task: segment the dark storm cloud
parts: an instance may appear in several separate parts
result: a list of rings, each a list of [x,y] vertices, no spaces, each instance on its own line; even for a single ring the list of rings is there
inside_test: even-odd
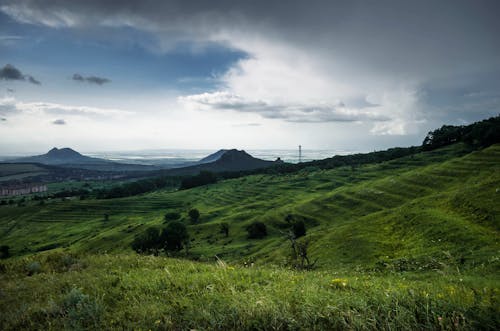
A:
[[[72,77],[73,80],[78,81],[83,81],[81,82],[85,81],[84,77],[79,74],[77,74],[75,73]]]
[[[463,1],[403,1],[397,0],[375,1],[185,1],[178,0],[164,1],[117,1],[75,0],[71,1],[51,0],[41,2],[32,0],[6,0],[0,8],[3,12],[20,21],[51,26],[66,26],[78,28],[92,27],[97,25],[116,26],[131,26],[138,29],[165,33],[173,32],[194,38],[212,38],[217,34],[222,40],[226,31],[248,31],[266,36],[272,39],[288,40],[299,47],[309,47],[313,53],[321,52],[326,53],[334,51],[344,57],[347,62],[365,65],[376,70],[387,70],[401,75],[440,72],[454,70],[469,70],[473,68],[483,68],[491,63],[500,64],[500,45],[497,41],[500,25],[497,15],[500,10],[500,2],[493,0]]]
[[[7,64],[1,69],[0,70],[0,79],[9,80],[23,80],[25,79],[23,74],[22,74],[20,70],[9,64]]]
[[[26,81],[26,80],[33,84],[40,85],[41,83],[33,77],[29,75],[25,75],[18,69],[12,65],[8,64],[7,64],[2,68],[0,70],[0,79],[3,80],[11,80]]]
[[[95,76],[91,76],[85,77],[79,74],[75,73],[72,77],[72,79],[76,81],[85,82],[93,84],[102,85],[111,81],[110,79]]]
[[[65,120],[63,119],[57,119],[53,121],[52,124],[57,125],[65,125],[67,124]]]
[[[30,76],[26,76],[26,77],[30,83],[38,85],[42,84],[39,82],[41,81],[36,80],[34,77]]]
[[[476,92],[482,83],[470,84],[470,91],[464,92],[456,83],[462,81],[469,82],[483,73],[493,73],[493,81],[500,82],[500,19],[500,0],[479,0],[407,1],[397,0],[365,1],[359,0],[289,1],[258,0],[254,1],[216,1],[194,0],[146,1],[56,0],[4,0],[0,6],[1,11],[20,22],[55,27],[66,27],[97,32],[99,27],[108,28],[126,27],[149,32],[157,38],[159,50],[169,50],[168,44],[184,40],[199,42],[216,42],[243,50],[251,55],[274,55],[274,49],[266,53],[262,48],[275,46],[306,54],[300,61],[312,63],[318,72],[359,90],[360,103],[353,106],[367,111],[345,112],[342,107],[291,105],[277,107],[271,102],[227,100],[206,105],[215,108],[257,113],[269,118],[280,118],[291,121],[357,121],[365,118],[380,105],[401,118],[420,111],[405,102],[389,95],[396,87],[409,85],[419,100],[421,89],[430,94],[437,94],[444,88],[453,90],[453,96],[444,104],[423,104],[428,111],[421,113],[423,121],[439,115],[439,123],[445,123],[457,119],[457,112],[449,108],[461,100],[457,95]],[[465,108],[461,111],[478,120],[485,115],[484,111]],[[478,94],[475,106],[495,104],[495,100],[486,100]],[[374,91],[376,98],[368,102],[364,97]],[[204,100],[196,100],[202,107]],[[266,76],[265,80],[279,78]],[[339,100],[348,100],[340,94]],[[265,58],[256,56],[257,61]]]

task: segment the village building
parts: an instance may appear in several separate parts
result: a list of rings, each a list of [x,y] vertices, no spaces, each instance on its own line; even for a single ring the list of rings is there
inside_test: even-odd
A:
[[[14,196],[25,195],[29,194],[46,192],[48,187],[44,184],[19,184],[17,185],[9,185],[4,187],[0,187],[0,196]]]

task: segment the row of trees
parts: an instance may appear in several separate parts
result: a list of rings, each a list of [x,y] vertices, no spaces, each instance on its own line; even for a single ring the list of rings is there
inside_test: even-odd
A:
[[[445,125],[438,129],[429,132],[425,138],[422,145],[424,150],[431,150],[435,149],[459,142],[463,142],[474,148],[483,148],[500,142],[500,116],[497,116],[465,126],[457,126]]]
[[[197,175],[193,176],[182,179],[180,186],[180,189],[187,189],[200,186],[216,183],[217,181],[217,175],[211,172],[207,171],[202,171]]]
[[[97,191],[97,198],[103,199],[107,199],[125,197],[132,196],[149,192],[168,187],[172,187],[175,188],[179,186],[180,178],[176,177],[172,177],[163,176],[159,177],[156,177],[139,180],[133,182],[121,184],[122,185],[115,186],[109,189],[102,189]]]

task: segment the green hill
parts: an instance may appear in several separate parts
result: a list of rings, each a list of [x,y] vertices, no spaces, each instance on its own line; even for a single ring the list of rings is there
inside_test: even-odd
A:
[[[194,329],[392,329],[496,329],[500,328],[499,279],[500,144],[472,152],[460,143],[379,163],[323,169],[311,166],[289,174],[260,174],[231,179],[193,189],[176,191],[163,190],[126,198],[49,201],[42,205],[29,201],[26,206],[0,206],[0,243],[9,246],[12,257],[0,266],[0,301],[3,311],[0,323],[1,329]],[[184,251],[173,256],[209,263],[140,255],[130,249],[135,236],[154,226],[165,227],[167,214],[181,214],[180,220],[186,224],[191,238],[188,256]],[[289,226],[286,219],[305,222],[307,235],[297,241],[309,243],[308,256],[317,263],[314,271],[291,270],[291,246],[286,236]],[[262,239],[247,239],[246,226],[255,221],[266,223],[268,235]],[[201,216],[196,225],[190,222],[186,213],[193,208],[199,209]],[[222,222],[229,224],[229,237],[219,231]]]
[[[325,267],[362,265],[370,269],[379,263],[390,263],[403,259],[415,262],[432,257],[437,259],[444,258],[449,254],[455,259],[464,259],[467,266],[482,262],[498,253],[499,170],[500,146],[495,145],[486,149],[463,156],[464,147],[460,144],[383,163],[356,167],[343,167],[331,170],[305,169],[295,174],[285,175],[259,175],[243,177],[189,190],[172,192],[161,191],[133,197],[107,200],[55,201],[42,206],[13,207],[7,206],[0,208],[0,240],[11,247],[13,254],[24,254],[54,247],[80,252],[128,252],[133,236],[152,225],[162,225],[164,214],[175,211],[185,216],[189,209],[196,208],[201,212],[200,224],[191,224],[185,219],[191,235],[191,252],[195,257],[211,259],[215,254],[231,261],[239,262],[247,260],[280,264],[287,254],[289,244],[282,232],[286,230],[285,218],[289,213],[294,218],[305,222],[310,240],[311,255],[319,258],[319,265]],[[247,240],[245,227],[254,220],[263,221],[269,228],[269,236],[261,240]],[[219,222],[228,222],[231,235],[226,239],[219,231]],[[104,214],[109,214],[109,221],[103,221]]]

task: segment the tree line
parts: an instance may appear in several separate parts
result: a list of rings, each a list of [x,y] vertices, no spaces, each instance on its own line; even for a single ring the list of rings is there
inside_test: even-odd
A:
[[[496,143],[500,143],[500,116],[496,116],[488,119],[465,126],[464,125],[460,126],[444,125],[440,128],[429,132],[426,136],[421,147],[426,151],[435,149],[459,142],[462,142],[474,149],[484,148]]]

